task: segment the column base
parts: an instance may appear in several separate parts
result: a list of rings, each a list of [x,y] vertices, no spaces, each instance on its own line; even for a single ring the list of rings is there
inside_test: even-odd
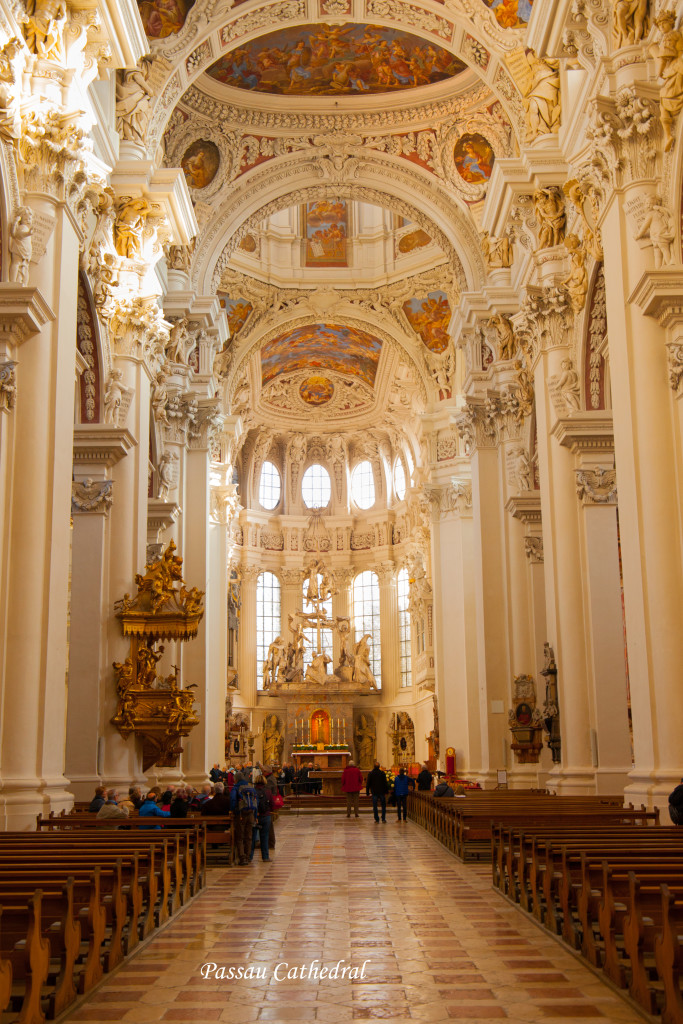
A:
[[[668,813],[668,796],[675,787],[681,783],[682,770],[644,772],[634,770],[628,773],[628,783],[625,788],[624,793],[625,803],[631,803],[637,807],[644,805],[649,810],[659,807],[661,816],[661,823],[667,825],[671,823]]]
[[[0,828],[5,831],[35,831],[37,815],[45,816],[52,812],[59,814],[62,810],[69,811],[73,805],[73,794],[66,790],[67,780],[61,777],[51,780],[41,780],[33,778],[23,779],[4,779],[0,787]]]
[[[552,769],[547,775],[546,786],[552,792],[558,795],[594,795],[596,791],[596,768],[566,768],[560,765]]]
[[[186,773],[185,778],[186,784],[191,785],[194,789],[200,790],[202,786],[211,782],[207,773],[195,773]]]
[[[80,775],[72,774],[70,778],[70,788],[76,801],[92,800],[94,794],[95,788],[99,786],[105,785],[100,775],[92,773]],[[126,793],[128,787],[126,785]]]
[[[491,769],[487,770],[472,771],[467,773],[467,778],[473,782],[479,783],[482,789],[495,789],[498,784],[497,774],[496,770]]]
[[[508,770],[508,789],[535,789],[542,788],[539,782],[539,770],[542,766],[540,764],[516,765]]]
[[[176,786],[182,786],[187,781],[184,774],[180,768],[155,768],[154,766],[146,773],[146,781],[147,787],[158,786],[165,790],[171,785]]]
[[[596,769],[596,793],[603,795],[623,795],[629,779],[630,767],[616,768],[606,767]]]

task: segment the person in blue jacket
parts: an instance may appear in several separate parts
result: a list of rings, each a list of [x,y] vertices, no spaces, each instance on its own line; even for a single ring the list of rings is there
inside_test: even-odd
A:
[[[406,820],[407,797],[410,787],[410,782],[405,772],[405,768],[401,767],[398,775],[394,780],[394,789],[398,818],[399,823],[401,820],[401,811],[403,814],[403,820]]]
[[[138,812],[140,817],[159,817],[170,818],[170,812],[161,808],[157,802],[161,796],[161,792],[158,787],[154,787],[149,791]],[[141,824],[139,828],[161,828],[160,824]]]

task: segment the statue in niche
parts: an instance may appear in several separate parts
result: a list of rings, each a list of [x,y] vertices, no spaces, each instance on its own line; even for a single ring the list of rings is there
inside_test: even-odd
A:
[[[139,144],[144,144],[145,133],[152,107],[154,93],[147,80],[149,66],[146,61],[141,69],[124,70],[117,73],[116,90],[116,116],[117,128],[124,141],[130,141]]]
[[[510,482],[515,486],[518,491],[523,491],[530,490],[532,486],[532,469],[530,459],[527,451],[523,446],[519,445],[511,450],[512,460],[512,464],[510,472]]]
[[[615,44],[617,48],[630,45],[636,45],[642,41],[649,31],[649,0],[616,0],[613,10],[614,16],[614,32]]]
[[[548,385],[550,391],[560,395],[564,402],[568,412],[580,411],[580,382],[579,377],[573,366],[573,361],[569,358],[562,360],[560,373],[549,378]]]
[[[483,231],[481,237],[481,248],[486,263],[489,269],[509,268],[512,264],[513,254],[510,236],[506,235],[496,238],[490,235],[488,231]]]
[[[281,753],[284,745],[284,737],[279,728],[279,724],[277,716],[275,714],[268,716],[264,724],[263,737],[263,763],[267,765],[280,762]]]
[[[195,346],[196,340],[189,330],[189,322],[187,318],[183,317],[176,321],[171,329],[169,336],[169,341],[166,347],[166,355],[170,362],[180,364],[187,364],[189,357]]]
[[[104,411],[103,416],[104,422],[113,425],[119,425],[119,411],[122,403],[124,392],[124,387],[121,382],[122,378],[122,372],[119,368],[114,368],[110,371],[103,400]]]
[[[114,227],[116,252],[119,256],[130,259],[139,259],[142,255],[143,234],[148,216],[153,213],[152,208],[144,198],[131,198],[124,201],[118,209]]]
[[[500,361],[510,361],[514,356],[516,344],[514,333],[511,322],[508,317],[501,314],[494,314],[489,320],[489,325],[495,332],[498,345],[498,357]]]
[[[375,757],[375,751],[376,733],[374,721],[371,717],[361,714],[358,721],[355,732],[358,764],[362,771],[372,769]]]
[[[535,191],[533,198],[535,212],[539,225],[538,250],[559,245],[564,241],[566,221],[565,202],[564,195],[555,185]]]
[[[161,456],[158,464],[157,471],[159,479],[158,497],[160,500],[167,501],[171,489],[175,487],[176,482],[175,478],[174,463],[177,456],[169,451],[165,451]]]
[[[166,375],[163,369],[160,369],[155,377],[151,387],[151,402],[154,418],[157,422],[169,425],[169,422],[166,408],[168,401],[168,392],[166,386]]]
[[[11,222],[9,244],[10,259],[9,278],[11,282],[24,286],[29,284],[29,265],[32,254],[33,211],[29,207],[23,206],[16,210]]]

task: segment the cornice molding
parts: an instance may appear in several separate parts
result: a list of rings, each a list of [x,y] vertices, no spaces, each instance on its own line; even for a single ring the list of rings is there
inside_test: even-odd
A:
[[[74,428],[73,451],[73,459],[75,464],[101,464],[107,467],[112,467],[127,455],[130,450],[137,445],[137,441],[131,432],[125,428],[114,427],[107,424],[75,424]]]
[[[517,494],[509,499],[504,508],[515,518],[519,520],[526,526],[531,526],[540,527],[542,523],[541,498],[540,491],[529,491],[531,492]]]
[[[558,419],[551,429],[551,433],[563,447],[567,448],[574,454],[581,454],[590,452],[613,453],[614,449],[614,435],[612,415],[603,411],[585,411],[571,416]]]

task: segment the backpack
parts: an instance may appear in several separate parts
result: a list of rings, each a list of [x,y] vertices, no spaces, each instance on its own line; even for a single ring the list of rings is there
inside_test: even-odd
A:
[[[239,788],[237,803],[239,813],[251,812],[256,814],[258,810],[258,803],[256,793],[252,784],[245,784]]]
[[[258,812],[259,817],[264,817],[270,813],[270,805],[269,794],[265,787],[259,787],[256,793]]]

